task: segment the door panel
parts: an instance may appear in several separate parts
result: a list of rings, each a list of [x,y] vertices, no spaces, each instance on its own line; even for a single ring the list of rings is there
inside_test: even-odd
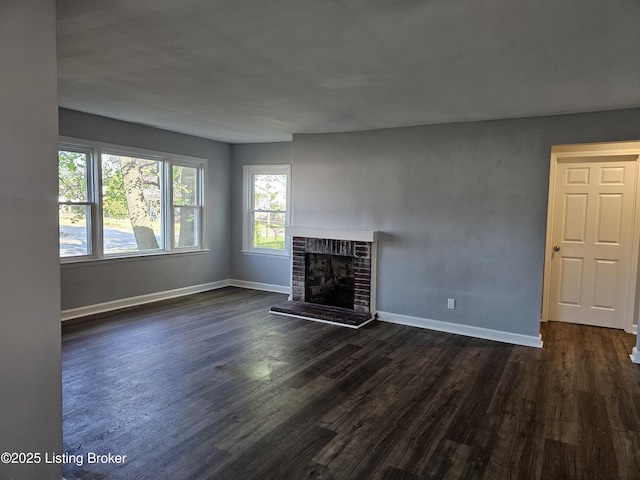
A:
[[[595,277],[594,300],[594,308],[611,310],[615,310],[616,296],[616,288],[618,272],[618,262],[614,260],[595,259]]]
[[[586,221],[588,198],[587,194],[567,194],[565,197],[564,221],[562,238],[564,242],[575,242],[584,243],[586,232]]]
[[[589,181],[590,168],[567,168],[566,172],[567,178],[567,184],[580,185],[588,185]]]
[[[618,157],[615,161],[576,159],[558,162],[556,179],[552,232],[552,243],[559,250],[552,252],[549,312],[549,319],[577,323],[617,328],[624,328],[627,302],[626,293],[629,280],[636,169],[635,156],[625,160]]]
[[[624,179],[625,167],[601,167],[601,178],[600,183],[604,185],[604,184],[615,185],[624,185]]]
[[[598,198],[598,207],[596,223],[597,229],[595,240],[597,244],[603,244],[620,245],[621,239],[620,239],[622,223],[623,205],[623,198],[622,194],[600,194]]]
[[[583,258],[578,258],[562,257],[561,284],[560,283],[561,293],[559,303],[569,306],[581,306],[582,302],[582,289],[583,267]]]

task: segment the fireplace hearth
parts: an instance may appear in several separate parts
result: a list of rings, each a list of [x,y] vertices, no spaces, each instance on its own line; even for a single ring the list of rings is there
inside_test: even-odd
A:
[[[358,328],[371,321],[375,314],[375,274],[376,232],[343,230],[330,230],[300,227],[289,227],[286,233],[292,236],[292,289],[289,301],[277,304],[270,311],[275,314],[287,315],[343,325]]]

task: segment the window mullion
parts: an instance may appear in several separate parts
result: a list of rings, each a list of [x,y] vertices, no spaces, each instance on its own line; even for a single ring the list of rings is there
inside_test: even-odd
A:
[[[171,160],[165,159],[161,164],[161,209],[163,222],[162,229],[162,249],[170,252],[175,249],[174,240],[174,212],[170,205],[172,205],[173,186],[172,177],[173,168]]]
[[[93,199],[96,206],[93,213],[94,219],[92,231],[93,235],[92,244],[95,248],[95,257],[99,259],[104,258],[104,245],[103,234],[104,230],[102,210],[103,210],[102,185],[102,171],[101,160],[102,150],[97,146],[92,152],[92,173]]]

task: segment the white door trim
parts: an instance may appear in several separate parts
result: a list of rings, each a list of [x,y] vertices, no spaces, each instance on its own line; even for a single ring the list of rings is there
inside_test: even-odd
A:
[[[637,297],[636,292],[640,242],[640,197],[638,190],[640,183],[640,141],[632,141],[628,142],[620,142],[585,144],[563,145],[553,146],[551,152],[548,203],[545,250],[542,311],[541,321],[548,321],[549,317],[550,299],[552,238],[553,219],[556,194],[556,182],[558,162],[577,157],[600,157],[630,155],[636,155],[637,174],[634,192],[635,203],[633,217],[631,256],[627,297],[627,312],[624,329],[628,333],[633,333],[634,327],[634,319],[637,314]]]

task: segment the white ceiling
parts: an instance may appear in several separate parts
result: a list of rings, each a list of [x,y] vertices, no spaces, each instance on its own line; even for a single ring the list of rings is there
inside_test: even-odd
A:
[[[59,104],[63,107],[232,143],[290,140],[293,133],[335,132],[436,123],[532,116],[640,107],[640,0],[166,0],[57,0],[58,32]]]

